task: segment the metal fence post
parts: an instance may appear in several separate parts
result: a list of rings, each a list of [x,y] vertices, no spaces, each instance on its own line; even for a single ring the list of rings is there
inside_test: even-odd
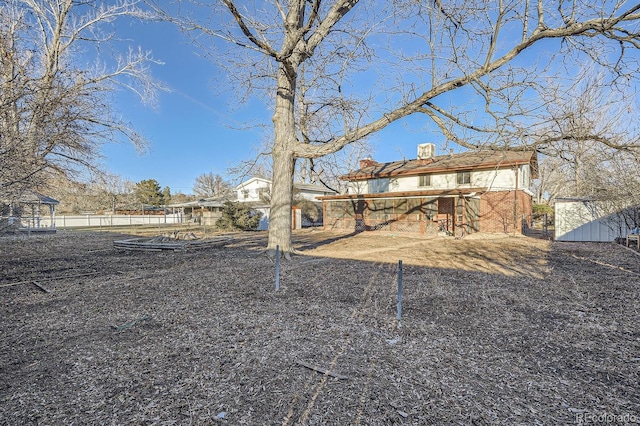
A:
[[[402,273],[402,260],[399,260],[398,265],[397,288],[397,320],[400,321],[402,314],[402,305],[403,287],[402,278],[403,280]]]
[[[279,289],[279,279],[280,259],[280,253],[279,245],[276,246],[275,263],[275,290],[278,291]]]

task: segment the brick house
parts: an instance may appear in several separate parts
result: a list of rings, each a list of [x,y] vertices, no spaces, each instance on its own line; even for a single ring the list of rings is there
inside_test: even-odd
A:
[[[436,156],[434,144],[423,144],[418,146],[418,157],[414,159],[384,163],[379,163],[369,159],[361,160],[359,169],[340,178],[349,182],[346,194],[322,197],[324,224],[325,229],[341,229],[354,231],[379,230],[437,235],[443,232],[453,236],[476,232],[501,233],[521,232],[529,222],[532,211],[532,193],[530,189],[533,179],[537,177],[537,157],[534,151],[499,151],[489,150]]]

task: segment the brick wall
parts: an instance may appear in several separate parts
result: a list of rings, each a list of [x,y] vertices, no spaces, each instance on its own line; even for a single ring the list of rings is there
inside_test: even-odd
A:
[[[329,201],[324,203],[324,229],[341,229],[359,232],[380,230],[384,231],[417,233],[437,236],[441,221],[449,221],[446,231],[459,232],[460,218],[453,229],[452,217],[464,214],[457,207],[461,199],[441,197],[437,200],[437,207],[433,202],[433,198],[417,199],[410,200],[406,199],[371,200],[363,199],[342,201]],[[465,214],[466,232],[507,233],[522,232],[523,220],[530,220],[532,212],[532,197],[522,191],[499,191],[482,193],[478,207],[473,207],[474,217],[477,210],[479,217],[476,221]],[[466,201],[467,207],[472,205],[470,200]],[[431,204],[427,204],[427,199],[431,200]]]
[[[505,233],[522,232],[523,220],[530,220],[532,212],[532,197],[522,191],[497,191],[482,194],[480,205],[480,213],[479,228],[480,232],[495,233]]]

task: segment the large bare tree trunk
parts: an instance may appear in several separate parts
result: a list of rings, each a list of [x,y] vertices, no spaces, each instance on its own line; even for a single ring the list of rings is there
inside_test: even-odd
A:
[[[295,165],[294,149],[297,143],[294,109],[295,103],[295,76],[291,76],[296,73],[295,66],[286,66],[281,64],[278,80],[278,88],[276,96],[276,108],[273,116],[274,130],[274,144],[272,153],[273,165],[272,185],[270,211],[268,249],[276,249],[276,245],[280,247],[281,252],[288,254],[292,249],[291,243],[292,227],[291,209],[293,198],[293,180]]]
[[[269,224],[269,234],[268,249],[275,249],[278,245],[283,253],[288,253],[292,249],[291,245],[292,223],[291,211],[293,192],[293,176],[295,160],[291,152],[284,149],[273,153],[273,170],[271,208]]]

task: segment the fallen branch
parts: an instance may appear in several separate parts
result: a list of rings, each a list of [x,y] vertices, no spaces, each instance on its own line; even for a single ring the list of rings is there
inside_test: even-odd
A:
[[[135,238],[113,241],[114,248],[122,250],[133,250],[156,251],[168,250],[179,251],[190,249],[204,248],[211,247],[229,242],[231,238],[226,236],[218,238],[201,240],[194,239],[182,240],[171,239],[170,237],[158,236],[150,239],[140,238]]]
[[[50,290],[47,289],[37,282],[36,281],[32,281],[32,285],[33,284],[41,290],[46,293],[50,293]]]
[[[301,361],[297,360],[296,363],[302,366],[315,371],[338,379],[343,380],[349,379],[349,377],[332,372],[329,370]]]
[[[138,323],[144,321],[151,318],[149,317],[151,316],[145,315],[145,316],[135,319],[129,322],[119,326],[113,326],[111,327],[118,331],[122,331],[132,327]]]
[[[39,278],[39,281],[49,281],[53,280],[73,278],[80,277],[95,275],[99,275],[99,272],[92,272],[88,273],[85,273],[72,275],[55,277],[43,278]],[[10,283],[0,284],[0,288],[4,287],[8,287],[23,284],[29,284],[34,282],[31,280],[22,281]]]
[[[582,257],[575,255],[571,254],[573,255],[571,256],[577,259],[586,261],[594,263],[599,265],[604,266],[611,268],[616,269],[636,275],[640,276],[640,273],[638,273],[634,271],[629,270],[619,266],[613,265],[603,262]]]

